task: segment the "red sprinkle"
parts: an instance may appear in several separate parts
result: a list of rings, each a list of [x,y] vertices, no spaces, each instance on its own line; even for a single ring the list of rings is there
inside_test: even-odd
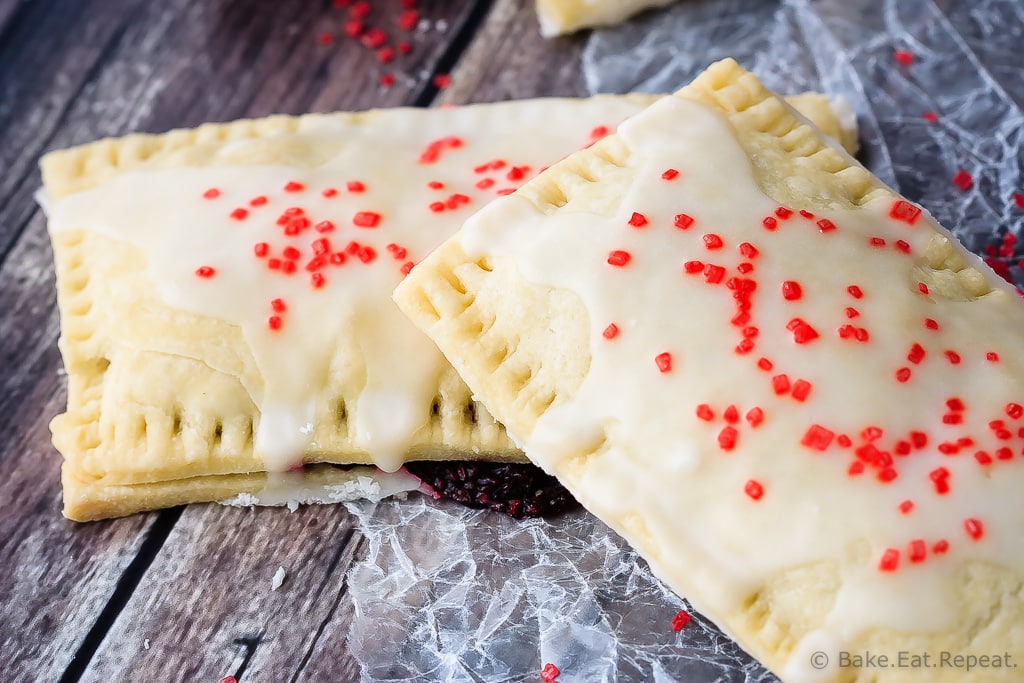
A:
[[[212,278],[216,273],[215,269],[209,266],[202,266],[196,269],[195,274],[199,277],[207,279]]]
[[[910,513],[914,507],[914,503],[909,500],[905,500],[899,504],[898,508],[901,513],[905,515]]]
[[[317,223],[314,227],[318,232],[323,233],[328,233],[334,231],[335,227],[334,223],[328,220],[324,220]]]
[[[834,223],[828,219],[821,219],[816,222],[820,232],[823,233],[834,231],[836,227]]]
[[[943,554],[947,552],[949,548],[949,543],[945,540],[940,540],[935,543],[932,548],[932,552],[935,554]]]
[[[945,351],[945,355],[951,364],[956,365],[961,362],[961,356],[957,352],[950,350]]]
[[[739,416],[738,411],[735,405],[730,404],[723,413],[723,418],[727,423],[731,424],[735,424],[739,420]]]
[[[674,632],[678,632],[684,628],[691,620],[690,616],[686,611],[680,610],[673,618],[671,622],[671,627]]]
[[[895,571],[897,568],[899,563],[900,551],[892,548],[888,548],[883,553],[879,562],[878,569],[881,571]]]
[[[778,221],[773,217],[769,216],[764,218],[762,222],[763,226],[767,229],[771,231],[777,229],[778,225]]]
[[[685,230],[691,227],[694,222],[694,218],[686,214],[677,214],[674,218],[674,226],[682,230]]]
[[[912,53],[906,50],[900,49],[894,50],[893,56],[894,60],[900,64],[908,67],[914,61],[914,57]]]
[[[755,428],[763,422],[764,416],[763,410],[759,407],[754,407],[748,411],[745,417],[752,428]]]
[[[214,199],[220,196],[221,194],[220,190],[216,188],[210,188],[204,192],[202,196],[207,199]]]
[[[777,217],[784,220],[790,218],[793,214],[793,210],[781,206],[776,208],[774,212]]]
[[[541,680],[545,683],[554,683],[555,680],[560,673],[558,667],[551,663],[547,663],[543,668],[540,674]]]
[[[694,274],[702,272],[704,269],[704,263],[700,261],[691,260],[684,263],[684,271],[689,274]]]
[[[812,387],[810,383],[802,379],[798,379],[793,383],[791,393],[794,399],[800,402],[805,401]]]
[[[952,179],[953,183],[962,190],[966,191],[973,185],[973,177],[963,169],[959,169]]]
[[[671,168],[663,172],[661,176],[663,180],[673,180],[679,176],[679,171],[675,169]]]
[[[850,285],[847,289],[848,293],[855,299],[860,299],[863,297],[863,293],[860,287],[856,285]]]
[[[931,111],[927,111],[922,114],[922,119],[930,123],[934,123],[938,120],[938,116],[935,112]]]
[[[724,243],[720,236],[713,234],[707,234],[702,237],[705,247],[709,250],[716,250],[722,248]]]
[[[911,370],[906,367],[902,367],[897,370],[895,374],[896,380],[901,383],[906,383],[910,379],[911,375]]]
[[[990,362],[999,362],[999,355],[995,352],[986,352],[986,360]]]
[[[432,82],[435,87],[439,89],[444,89],[450,86],[452,81],[450,75],[443,73],[435,75]]]
[[[903,200],[897,200],[890,209],[890,217],[907,223],[913,225],[921,214],[921,209],[914,205]]]
[[[804,218],[809,220],[814,218],[814,214],[809,211],[801,209],[799,212],[800,216]]]
[[[741,255],[748,259],[754,259],[759,255],[759,251],[753,245],[748,242],[744,242],[739,245],[738,249]]]
[[[612,339],[619,335],[619,330],[618,326],[612,323],[606,327],[602,333],[602,336],[606,339]]]
[[[283,321],[281,317],[276,315],[268,317],[268,325],[271,330],[278,330],[282,327]]]
[[[1009,402],[1005,407],[1005,411],[1008,416],[1013,419],[1020,419],[1024,414],[1024,406],[1014,402]]]
[[[926,284],[922,282],[917,282],[917,288],[920,293],[924,295],[929,295],[929,289]]]
[[[802,296],[802,289],[799,283],[789,280],[782,282],[782,294],[784,299],[789,300],[799,300]]]
[[[935,320],[930,318],[925,318],[924,324],[927,329],[935,331],[939,329],[939,325]]]
[[[744,489],[746,494],[755,501],[760,499],[763,495],[763,486],[758,481],[751,479],[746,482]]]
[[[699,404],[696,409],[696,414],[699,419],[706,421],[711,421],[714,417],[714,412],[712,408],[707,404]]]
[[[265,242],[260,242],[255,244],[254,245],[254,252],[255,256],[262,258],[268,254],[269,250],[269,244]]]
[[[294,181],[289,181],[284,187],[284,191],[291,193],[297,192],[301,191],[305,189],[305,185],[301,183]]]
[[[910,541],[908,552],[908,559],[913,563],[922,562],[926,557],[926,545],[924,540],[918,539]]]
[[[665,373],[670,372],[672,368],[672,358],[671,354],[667,352],[663,352],[655,357],[655,362],[660,372]]]
[[[968,535],[974,540],[978,540],[983,536],[984,530],[982,522],[980,520],[973,518],[968,518],[964,520],[964,527]]]
[[[380,223],[381,217],[378,213],[366,211],[360,211],[355,214],[352,220],[353,224],[358,227],[369,228],[375,228]]]
[[[1024,209],[1024,194],[1015,192],[1012,196],[1012,198],[1018,208]]]
[[[812,424],[808,429],[801,440],[802,445],[821,451],[826,450],[831,443],[834,436],[834,432],[818,424]]]
[[[886,240],[882,238],[877,237],[873,237],[869,239],[869,245],[876,247],[884,247],[886,244]]]
[[[778,395],[786,394],[790,389],[790,382],[788,376],[785,374],[780,374],[772,377],[772,383],[774,392]]]
[[[738,432],[734,427],[726,425],[719,433],[718,438],[719,447],[725,451],[730,451],[735,448]]]
[[[721,266],[711,264],[705,265],[704,272],[705,280],[711,284],[717,284],[722,282],[725,274],[725,268]]]
[[[229,676],[225,676],[221,679],[220,679],[219,683],[237,683],[236,678],[232,675],[227,675]]]
[[[766,371],[772,370],[774,366],[770,360],[766,358],[760,358],[757,364],[759,369]]]
[[[230,213],[230,217],[235,220],[244,220],[249,214],[248,210],[243,208],[236,208]]]
[[[631,259],[631,256],[629,252],[622,250],[615,250],[610,252],[607,261],[612,266],[623,267],[629,263]]]
[[[648,223],[648,219],[642,214],[637,212],[633,212],[628,222],[632,227],[639,228],[646,226]]]

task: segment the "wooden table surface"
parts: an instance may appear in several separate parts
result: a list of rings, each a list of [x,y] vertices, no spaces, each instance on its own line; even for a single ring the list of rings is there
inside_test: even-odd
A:
[[[539,37],[531,2],[524,0],[421,0],[415,4],[430,28],[407,33],[413,50],[385,66],[371,50],[341,32],[347,13],[328,0],[277,2],[261,0],[59,0],[55,2],[0,0],[0,426],[0,681],[215,681],[231,673],[241,681],[356,680],[359,669],[345,648],[352,607],[346,591],[345,570],[364,548],[355,524],[342,506],[310,506],[291,514],[280,509],[242,509],[200,505],[90,524],[75,524],[61,517],[60,458],[50,444],[48,421],[65,406],[65,383],[57,347],[58,325],[51,251],[42,212],[32,198],[40,183],[36,162],[45,151],[136,131],[153,132],[239,118],[400,105],[425,106],[554,94],[584,94],[578,59],[586,36],[549,41]],[[375,1],[368,20],[398,35],[399,0]],[[279,565],[289,566],[289,580],[316,590],[270,592],[269,581]],[[439,90],[432,76],[451,73],[451,86]],[[392,88],[377,85],[383,73],[395,74]]]

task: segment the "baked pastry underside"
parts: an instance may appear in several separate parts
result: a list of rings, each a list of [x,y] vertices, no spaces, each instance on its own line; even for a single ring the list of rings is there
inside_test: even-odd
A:
[[[577,440],[572,424],[556,434],[545,432],[544,441],[568,440],[580,448],[550,458],[544,448],[529,449],[536,425],[547,414],[571,402],[591,370],[592,326],[587,309],[578,293],[526,279],[513,259],[472,254],[458,234],[418,267],[395,292],[401,309],[432,337],[474,391],[520,441],[532,459],[557,476],[583,505],[625,536],[651,564],[655,572],[769,667],[788,680],[806,680],[808,638],[824,626],[843,588],[842,566],[851,557],[834,557],[777,571],[726,604],[715,596],[716,576],[723,571],[714,558],[689,548],[669,548],[655,527],[655,510],[669,504],[648,493],[623,506],[608,499],[618,484],[608,479],[627,465],[602,473],[606,455],[619,447],[615,430]],[[780,206],[824,210],[837,207],[851,208],[900,198],[849,157],[835,148],[750,74],[730,60],[714,65],[676,95],[711,109],[726,120],[748,158],[760,190]],[[957,567],[948,599],[956,616],[956,626],[938,629],[924,620],[912,629],[877,626],[854,633],[842,644],[845,652],[930,653],[936,663],[940,654],[1024,652],[1024,577],[1019,568],[966,559]],[[637,173],[631,149],[620,136],[612,136],[549,169],[509,199],[525,199],[530,206],[510,202],[505,224],[512,231],[518,219],[543,221],[545,216],[581,213],[614,216]],[[923,288],[931,286],[931,294],[960,301],[1014,294],[1004,291],[992,292],[992,281],[967,264],[943,236],[935,236],[917,273]],[[1017,681],[1013,667],[981,669],[870,667],[848,662],[845,667],[817,673],[816,681]],[[629,483],[630,490],[645,490],[645,481]],[[870,563],[861,547],[855,559]],[[678,410],[664,420],[681,420]],[[1007,371],[1020,371],[1016,361]]]

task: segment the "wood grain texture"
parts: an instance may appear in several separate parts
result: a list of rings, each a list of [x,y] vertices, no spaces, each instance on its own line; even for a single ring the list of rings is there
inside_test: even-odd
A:
[[[35,162],[44,151],[134,131],[154,132],[243,117],[430,103],[438,93],[431,76],[464,64],[464,48],[493,4],[488,0],[418,2],[425,26],[405,35],[394,26],[401,1],[375,2],[368,22],[412,43],[411,53],[384,66],[370,49],[340,32],[346,13],[329,2],[281,3],[264,0],[169,0],[163,3],[122,0],[44,3],[0,0],[0,194],[0,357],[6,370],[0,377],[0,498],[6,505],[0,524],[0,566],[14,568],[0,575],[0,680],[112,680],[126,675],[159,680],[215,680],[229,672],[254,680],[355,680],[358,671],[344,649],[352,608],[343,579],[361,539],[343,508],[309,508],[293,514],[278,509],[251,511],[202,506],[85,525],[72,524],[60,517],[59,457],[49,444],[48,420],[64,407],[64,382],[56,341],[58,329],[50,248],[43,217],[31,197],[39,183]],[[521,6],[506,5],[501,20],[519,32],[515,42],[490,22],[491,47],[476,38],[472,50],[487,62],[465,73],[487,74],[505,60],[525,75],[534,73],[519,53],[550,55]],[[460,84],[462,94],[478,101],[508,97],[508,83],[480,76]],[[270,592],[270,580],[279,565],[289,574],[281,591]],[[538,90],[520,89],[519,95],[555,93],[565,85],[560,81]],[[396,76],[392,88],[377,85],[384,72]]]

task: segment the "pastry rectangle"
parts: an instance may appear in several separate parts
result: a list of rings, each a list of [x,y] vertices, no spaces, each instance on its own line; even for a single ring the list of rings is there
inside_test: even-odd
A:
[[[404,312],[433,338],[474,392],[537,464],[556,476],[583,505],[626,537],[666,582],[787,681],[1017,681],[1012,655],[1024,652],[1023,553],[1024,509],[1018,493],[1024,486],[1024,308],[1017,293],[919,208],[894,193],[729,59],[620,126],[618,133],[570,157],[477,214],[400,285],[394,297]],[[896,662],[901,652],[931,658],[934,668],[873,668],[849,657],[868,650]],[[984,671],[940,666],[943,655],[1002,657]]]
[[[410,325],[390,301],[390,292],[412,265],[450,235],[479,205],[513,190],[545,166],[603,136],[655,98],[648,96],[605,96],[588,99],[543,99],[431,110],[410,108],[213,124],[157,136],[137,135],[52,153],[42,163],[55,258],[62,331],[60,346],[68,373],[69,409],[52,422],[54,443],[64,456],[65,515],[82,521],[182,503],[250,496],[336,500],[356,490],[381,494],[374,482],[352,488],[380,468],[391,471],[411,459],[524,459],[427,338]],[[318,463],[313,479],[332,489],[319,495],[277,474],[266,491],[267,474]],[[823,97],[801,100],[809,115],[836,122]],[[397,474],[379,482],[385,493],[400,485]]]

